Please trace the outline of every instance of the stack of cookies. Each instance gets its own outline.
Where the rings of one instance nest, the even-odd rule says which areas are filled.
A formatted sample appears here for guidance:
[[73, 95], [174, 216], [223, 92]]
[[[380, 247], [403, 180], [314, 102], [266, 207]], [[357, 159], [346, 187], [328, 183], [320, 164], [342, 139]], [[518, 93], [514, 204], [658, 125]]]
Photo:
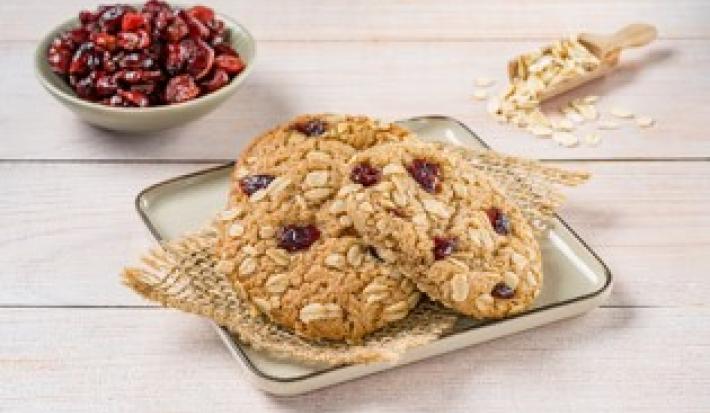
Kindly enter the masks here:
[[406, 129], [360, 116], [306, 115], [269, 131], [250, 144], [236, 162], [227, 209], [219, 217], [218, 271], [228, 275], [240, 297], [253, 304], [254, 311], [263, 314], [268, 320], [307, 339], [324, 339], [354, 342], [396, 320], [404, 319], [420, 300], [433, 300], [462, 314], [479, 319], [504, 317], [524, 311], [539, 293], [542, 281], [540, 248], [523, 214], [487, 176], [475, 169], [457, 153], [419, 139]]

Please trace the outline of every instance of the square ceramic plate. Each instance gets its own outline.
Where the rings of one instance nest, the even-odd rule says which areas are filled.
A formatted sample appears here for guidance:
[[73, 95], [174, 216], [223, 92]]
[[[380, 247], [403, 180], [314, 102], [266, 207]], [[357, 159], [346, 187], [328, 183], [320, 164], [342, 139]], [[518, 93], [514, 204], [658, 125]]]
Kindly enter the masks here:
[[[603, 262], [565, 222], [557, 217], [550, 231], [540, 240], [543, 256], [545, 280], [543, 289], [533, 308], [522, 314], [502, 320], [482, 322], [461, 318], [452, 332], [429, 344], [410, 350], [397, 364], [377, 363], [362, 365], [317, 368], [275, 360], [240, 343], [224, 329], [217, 327], [218, 332], [249, 378], [256, 386], [270, 393], [281, 395], [295, 395], [455, 350], [460, 348], [581, 314], [600, 305], [610, 292], [611, 274]], [[197, 229], [224, 207], [232, 165], [230, 164], [179, 177], [151, 186], [137, 195], [136, 204], [139, 213], [155, 237], [160, 240], [174, 238], [187, 231]], [[450, 118], [438, 116], [426, 116], [396, 122], [423, 137], [432, 137], [450, 143], [476, 148], [488, 148], [486, 144], [462, 123]]]

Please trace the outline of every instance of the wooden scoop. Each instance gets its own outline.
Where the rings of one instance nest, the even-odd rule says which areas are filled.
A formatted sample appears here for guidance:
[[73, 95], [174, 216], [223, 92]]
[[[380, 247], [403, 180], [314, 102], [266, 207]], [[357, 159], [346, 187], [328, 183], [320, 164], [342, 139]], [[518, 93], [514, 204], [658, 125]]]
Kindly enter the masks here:
[[[580, 33], [577, 40], [600, 60], [600, 65], [596, 70], [566, 80], [547, 87], [539, 96], [540, 102], [568, 91], [582, 84], [605, 75], [618, 65], [621, 49], [644, 46], [654, 40], [657, 36], [657, 30], [653, 25], [637, 23], [629, 25], [610, 35], [604, 35], [588, 33]], [[512, 80], [517, 74], [518, 59], [514, 59], [508, 63], [509, 78]]]

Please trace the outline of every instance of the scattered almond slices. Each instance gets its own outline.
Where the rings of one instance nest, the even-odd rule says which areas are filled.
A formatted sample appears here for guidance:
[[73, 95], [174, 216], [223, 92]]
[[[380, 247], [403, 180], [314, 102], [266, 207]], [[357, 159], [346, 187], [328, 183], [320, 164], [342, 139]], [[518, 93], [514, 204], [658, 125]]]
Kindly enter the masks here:
[[584, 138], [584, 141], [587, 145], [592, 146], [598, 146], [601, 142], [601, 138], [599, 134], [595, 133], [589, 133], [591, 134], [587, 134]]
[[599, 115], [594, 103], [587, 103], [586, 100], [591, 96], [587, 96], [589, 97], [579, 100], [580, 99], [573, 100], [570, 104], [577, 112], [587, 120], [597, 120]]
[[617, 129], [619, 128], [619, 124], [617, 122], [609, 120], [603, 120], [598, 122], [597, 127], [598, 129], [607, 130], [612, 130]]
[[582, 123], [585, 121], [585, 117], [582, 116], [575, 108], [571, 106], [568, 106], [561, 109], [562, 114], [569, 120], [576, 123]]
[[616, 106], [611, 108], [610, 113], [613, 116], [619, 118], [626, 119], [630, 119], [634, 117], [634, 113], [622, 107], [620, 107]]
[[574, 130], [575, 128], [574, 124], [569, 120], [567, 119], [559, 119], [561, 120], [553, 121], [552, 126], [554, 130], [564, 132], [570, 132]]
[[528, 127], [528, 131], [534, 135], [535, 136], [541, 138], [548, 138], [552, 136], [553, 134], [553, 130], [549, 127], [537, 124]]
[[478, 87], [489, 87], [495, 84], [495, 80], [487, 77], [479, 77], [475, 79], [475, 85]]
[[582, 98], [582, 102], [589, 105], [596, 103], [599, 99], [599, 96], [591, 95]]
[[566, 132], [555, 132], [552, 136], [553, 140], [562, 146], [567, 147], [574, 147], [578, 145], [579, 141], [578, 137], [570, 133]]
[[479, 100], [486, 100], [488, 97], [488, 93], [486, 90], [480, 89], [478, 90], [476, 90], [473, 95], [474, 99]]
[[654, 125], [656, 121], [652, 118], [648, 116], [637, 116], [636, 121], [637, 125], [642, 128], [648, 128]]

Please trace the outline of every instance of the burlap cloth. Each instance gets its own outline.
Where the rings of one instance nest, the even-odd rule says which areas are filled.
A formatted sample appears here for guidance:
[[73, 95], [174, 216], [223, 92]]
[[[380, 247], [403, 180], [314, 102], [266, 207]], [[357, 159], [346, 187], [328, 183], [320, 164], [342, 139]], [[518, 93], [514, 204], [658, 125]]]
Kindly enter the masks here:
[[[214, 254], [217, 237], [215, 229], [209, 225], [197, 232], [163, 243], [143, 256], [140, 266], [123, 269], [122, 280], [127, 286], [145, 298], [165, 306], [206, 317], [225, 327], [241, 342], [275, 357], [306, 364], [330, 366], [379, 361], [394, 361], [408, 349], [434, 340], [451, 330], [458, 318], [454, 313], [424, 299], [408, 317], [370, 335], [361, 342], [354, 344], [306, 340], [270, 323], [256, 311], [252, 304], [238, 298], [228, 278], [215, 270], [217, 260]], [[525, 159], [503, 155], [489, 150], [472, 150], [442, 144], [442, 149], [461, 153], [477, 168], [489, 174], [522, 210], [534, 228], [541, 232], [565, 199], [559, 191], [559, 185], [574, 186], [590, 178], [587, 173], [570, 171]]]

